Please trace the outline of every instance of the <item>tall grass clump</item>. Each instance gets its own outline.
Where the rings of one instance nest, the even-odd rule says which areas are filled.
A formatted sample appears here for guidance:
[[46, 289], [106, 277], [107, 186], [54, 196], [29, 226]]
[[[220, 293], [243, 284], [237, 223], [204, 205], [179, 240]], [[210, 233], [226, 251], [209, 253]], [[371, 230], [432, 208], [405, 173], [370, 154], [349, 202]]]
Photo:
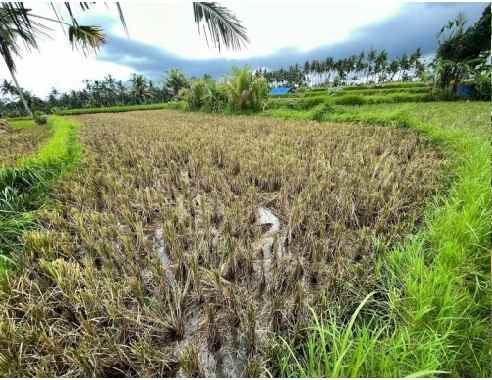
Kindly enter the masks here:
[[10, 252], [18, 248], [20, 237], [25, 229], [34, 225], [30, 213], [41, 205], [45, 194], [54, 179], [78, 160], [80, 152], [76, 139], [77, 123], [58, 117], [50, 117], [48, 126], [51, 130], [51, 137], [37, 152], [18, 161], [17, 166], [0, 168], [0, 271], [4, 272], [7, 263], [12, 262], [8, 257]]
[[343, 315], [334, 315], [321, 321], [315, 318], [306, 342], [301, 345], [282, 343], [283, 350], [278, 359], [281, 376], [299, 376], [388, 377], [445, 375], [472, 377], [489, 377], [491, 373], [490, 358], [490, 318], [491, 296], [490, 262], [491, 236], [491, 162], [492, 150], [488, 138], [480, 133], [473, 133], [465, 129], [441, 128], [405, 114], [347, 112], [335, 115], [330, 120], [383, 124], [411, 128], [420, 131], [445, 148], [451, 157], [454, 183], [446, 196], [437, 197], [428, 206], [423, 229], [404, 244], [384, 254], [379, 261], [379, 283], [374, 302], [367, 306], [363, 303], [347, 324]]

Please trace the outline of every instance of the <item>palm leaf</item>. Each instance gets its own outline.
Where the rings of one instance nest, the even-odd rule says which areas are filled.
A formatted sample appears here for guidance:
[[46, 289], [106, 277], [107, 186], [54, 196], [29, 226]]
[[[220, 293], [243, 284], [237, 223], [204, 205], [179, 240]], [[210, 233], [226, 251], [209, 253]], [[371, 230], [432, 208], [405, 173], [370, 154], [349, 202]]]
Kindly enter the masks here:
[[97, 52], [101, 45], [105, 43], [105, 37], [103, 33], [101, 28], [97, 26], [75, 25], [70, 25], [68, 33], [70, 42], [73, 49], [77, 48], [81, 50], [87, 55], [91, 50]]
[[249, 40], [247, 36], [246, 29], [236, 17], [229, 9], [214, 2], [194, 2], [193, 6], [195, 21], [200, 32], [200, 25], [206, 24], [208, 31], [203, 28], [205, 36], [208, 44], [209, 36], [213, 44], [220, 52], [222, 45], [233, 50], [240, 50]]

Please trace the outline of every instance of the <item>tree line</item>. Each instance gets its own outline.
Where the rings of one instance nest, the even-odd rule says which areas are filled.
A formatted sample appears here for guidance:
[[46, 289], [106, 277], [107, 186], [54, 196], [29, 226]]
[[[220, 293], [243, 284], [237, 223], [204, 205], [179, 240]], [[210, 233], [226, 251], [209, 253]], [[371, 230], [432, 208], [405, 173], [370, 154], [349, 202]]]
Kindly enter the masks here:
[[[23, 89], [23, 98], [30, 109], [46, 112], [53, 112], [57, 109], [88, 108], [106, 107], [122, 105], [133, 105], [166, 102], [178, 95], [179, 91], [190, 86], [190, 82], [181, 71], [172, 68], [165, 75], [162, 81], [153, 81], [140, 74], [132, 74], [129, 81], [117, 80], [110, 74], [100, 80], [85, 80], [83, 89], [77, 90], [71, 90], [67, 92], [62, 92], [53, 87], [45, 101], [27, 91]], [[27, 114], [17, 88], [11, 81], [3, 80], [0, 84], [0, 114], [11, 116], [21, 116]]]
[[[81, 23], [75, 12], [75, 6], [69, 2], [65, 2], [59, 6], [55, 3], [49, 3], [53, 15], [41, 15], [36, 13], [22, 2], [0, 2], [0, 55], [10, 74], [13, 84], [9, 83], [1, 89], [9, 95], [16, 95], [24, 108], [23, 113], [33, 117], [32, 105], [41, 101], [21, 87], [16, 75], [16, 60], [23, 55], [26, 51], [39, 50], [38, 38], [49, 36], [54, 23], [62, 27], [73, 49], [79, 50], [86, 55], [92, 51], [97, 52], [106, 41], [103, 28], [98, 25], [87, 25]], [[249, 42], [246, 29], [235, 15], [226, 7], [214, 2], [192, 2], [194, 19], [198, 29], [212, 45], [220, 50], [224, 47], [235, 50], [239, 50]], [[140, 82], [137, 87], [140, 92], [131, 96], [140, 103], [156, 93], [155, 89], [148, 81], [144, 87], [144, 77], [136, 77], [132, 79]], [[97, 87], [101, 84], [91, 83], [86, 93], [80, 93], [72, 97], [74, 101], [89, 98], [93, 87]], [[121, 22], [128, 35], [128, 30], [121, 4], [115, 1], [115, 4]], [[81, 11], [88, 11], [96, 6], [96, 2], [78, 2]], [[0, 110], [10, 107], [4, 105], [5, 101], [0, 101]], [[102, 92], [115, 90], [112, 85], [108, 86]], [[10, 88], [15, 86], [15, 92]]]
[[426, 67], [422, 59], [421, 49], [417, 48], [412, 54], [405, 54], [391, 60], [386, 50], [371, 49], [340, 59], [336, 59], [332, 57], [307, 61], [303, 65], [297, 64], [275, 70], [260, 69], [261, 73], [272, 86], [281, 85], [300, 86], [345, 85], [351, 83], [374, 83], [397, 80], [406, 81], [415, 78], [421, 78], [424, 73]]

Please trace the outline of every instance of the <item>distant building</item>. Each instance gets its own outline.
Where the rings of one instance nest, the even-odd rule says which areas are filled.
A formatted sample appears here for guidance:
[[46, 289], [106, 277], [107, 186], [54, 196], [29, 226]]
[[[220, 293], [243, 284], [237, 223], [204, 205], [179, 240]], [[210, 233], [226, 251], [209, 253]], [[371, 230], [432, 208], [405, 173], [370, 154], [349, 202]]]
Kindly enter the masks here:
[[290, 87], [276, 87], [271, 89], [270, 94], [271, 96], [282, 95], [286, 95], [292, 92], [294, 90]]

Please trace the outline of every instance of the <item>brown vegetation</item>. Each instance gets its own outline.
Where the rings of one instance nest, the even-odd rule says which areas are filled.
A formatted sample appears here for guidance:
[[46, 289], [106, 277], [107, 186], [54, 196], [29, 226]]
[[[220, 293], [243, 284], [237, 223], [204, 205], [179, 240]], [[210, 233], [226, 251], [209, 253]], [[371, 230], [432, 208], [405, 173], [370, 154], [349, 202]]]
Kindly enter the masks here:
[[[40, 143], [49, 136], [49, 129], [44, 127], [42, 128], [26, 128], [16, 129], [8, 126], [6, 121], [4, 125], [0, 123], [0, 167], [3, 165], [13, 165], [20, 158], [31, 153], [35, 152]], [[7, 131], [4, 133], [1, 131]]]
[[334, 125], [311, 122], [289, 122], [258, 117], [230, 117], [158, 111], [117, 114], [97, 114], [78, 118], [88, 126], [81, 131], [86, 156], [82, 167], [61, 185], [54, 197], [55, 209], [38, 215], [45, 228], [26, 235], [24, 252], [17, 257], [21, 268], [7, 279], [0, 291], [0, 374], [18, 376], [265, 376], [270, 338], [273, 334], [297, 334], [309, 319], [309, 307], [353, 308], [367, 288], [374, 287], [375, 258], [380, 244], [391, 244], [413, 229], [421, 214], [423, 202], [436, 189], [443, 158], [420, 137], [409, 130], [353, 125]]

